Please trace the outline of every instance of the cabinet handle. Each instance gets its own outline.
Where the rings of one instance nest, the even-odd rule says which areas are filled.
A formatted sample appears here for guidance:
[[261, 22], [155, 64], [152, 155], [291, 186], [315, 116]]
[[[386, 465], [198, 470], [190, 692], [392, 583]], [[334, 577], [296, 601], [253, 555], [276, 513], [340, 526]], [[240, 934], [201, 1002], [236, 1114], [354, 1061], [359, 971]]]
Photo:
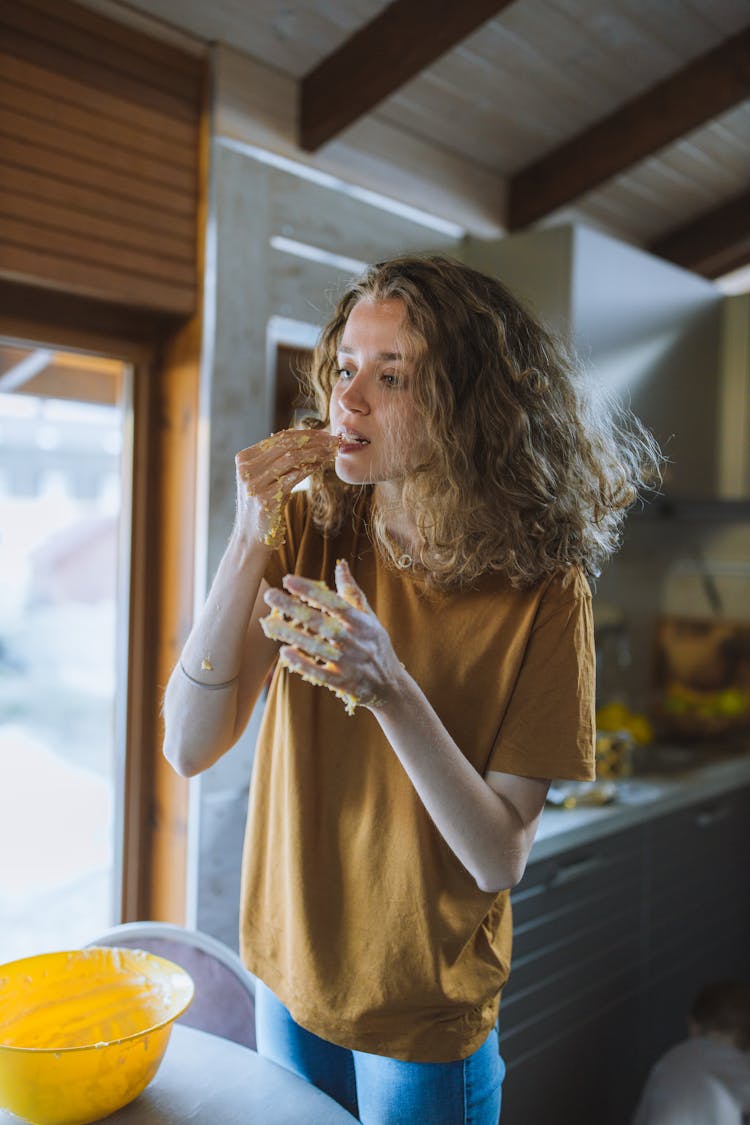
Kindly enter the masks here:
[[605, 866], [605, 859], [600, 856], [591, 856], [565, 863], [556, 868], [547, 881], [546, 885], [549, 889], [569, 884], [583, 878]]
[[723, 820], [729, 816], [729, 808], [725, 805], [704, 809], [699, 811], [694, 818], [695, 826], [701, 829], [706, 829]]

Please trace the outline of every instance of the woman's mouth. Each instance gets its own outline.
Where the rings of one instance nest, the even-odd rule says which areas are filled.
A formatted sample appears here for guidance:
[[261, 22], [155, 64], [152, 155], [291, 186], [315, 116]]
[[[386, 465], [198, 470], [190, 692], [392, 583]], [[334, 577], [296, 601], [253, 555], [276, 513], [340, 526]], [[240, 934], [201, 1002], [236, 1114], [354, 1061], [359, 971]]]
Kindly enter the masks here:
[[338, 434], [339, 444], [338, 453], [350, 453], [358, 451], [369, 445], [369, 440], [358, 434], [350, 432], [341, 432]]

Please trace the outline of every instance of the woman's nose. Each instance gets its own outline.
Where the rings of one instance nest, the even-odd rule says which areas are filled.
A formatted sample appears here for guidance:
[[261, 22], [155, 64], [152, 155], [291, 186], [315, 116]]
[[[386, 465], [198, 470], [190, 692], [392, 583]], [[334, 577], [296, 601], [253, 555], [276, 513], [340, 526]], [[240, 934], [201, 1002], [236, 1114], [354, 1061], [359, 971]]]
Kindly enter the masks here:
[[341, 385], [339, 399], [340, 405], [351, 412], [360, 413], [369, 413], [369, 407], [361, 372], [358, 372], [351, 380]]

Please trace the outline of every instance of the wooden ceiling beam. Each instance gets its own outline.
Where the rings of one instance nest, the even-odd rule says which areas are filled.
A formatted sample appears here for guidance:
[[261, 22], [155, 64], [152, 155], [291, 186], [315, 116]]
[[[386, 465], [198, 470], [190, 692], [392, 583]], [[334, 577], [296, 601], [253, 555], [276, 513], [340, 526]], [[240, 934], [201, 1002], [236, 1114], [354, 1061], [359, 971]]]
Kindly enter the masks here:
[[547, 215], [736, 105], [750, 95], [750, 28], [746, 28], [578, 135], [512, 177], [509, 187], [507, 224], [509, 230], [516, 230]]
[[315, 151], [365, 114], [508, 5], [512, 0], [405, 0], [394, 0], [375, 18], [352, 35], [341, 47], [325, 58], [301, 80], [299, 88], [299, 145], [305, 151]]
[[709, 278], [716, 278], [750, 263], [750, 189], [710, 212], [654, 241], [649, 247], [650, 252]]

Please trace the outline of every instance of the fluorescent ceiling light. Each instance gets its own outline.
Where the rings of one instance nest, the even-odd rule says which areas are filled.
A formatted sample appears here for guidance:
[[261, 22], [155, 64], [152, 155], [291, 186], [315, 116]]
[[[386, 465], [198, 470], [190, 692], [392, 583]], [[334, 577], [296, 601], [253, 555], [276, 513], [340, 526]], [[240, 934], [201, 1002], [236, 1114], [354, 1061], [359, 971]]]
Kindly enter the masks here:
[[274, 315], [269, 319], [267, 332], [269, 339], [274, 345], [278, 343], [303, 348], [313, 348], [317, 343], [320, 332], [320, 325], [300, 321], [290, 318]]
[[731, 272], [715, 280], [716, 284], [724, 293], [732, 295], [750, 292], [750, 265], [747, 265]]
[[340, 192], [351, 197], [414, 222], [433, 230], [458, 239], [464, 236], [465, 230], [460, 224], [446, 220], [413, 206], [350, 183], [330, 174], [267, 150], [230, 138], [220, 137], [220, 142], [223, 146], [248, 156], [262, 163], [272, 166], [296, 176]]
[[270, 245], [276, 250], [296, 257], [314, 261], [350, 273], [359, 275], [367, 269], [367, 263], [328, 251], [322, 248], [281, 236], [271, 236]]

